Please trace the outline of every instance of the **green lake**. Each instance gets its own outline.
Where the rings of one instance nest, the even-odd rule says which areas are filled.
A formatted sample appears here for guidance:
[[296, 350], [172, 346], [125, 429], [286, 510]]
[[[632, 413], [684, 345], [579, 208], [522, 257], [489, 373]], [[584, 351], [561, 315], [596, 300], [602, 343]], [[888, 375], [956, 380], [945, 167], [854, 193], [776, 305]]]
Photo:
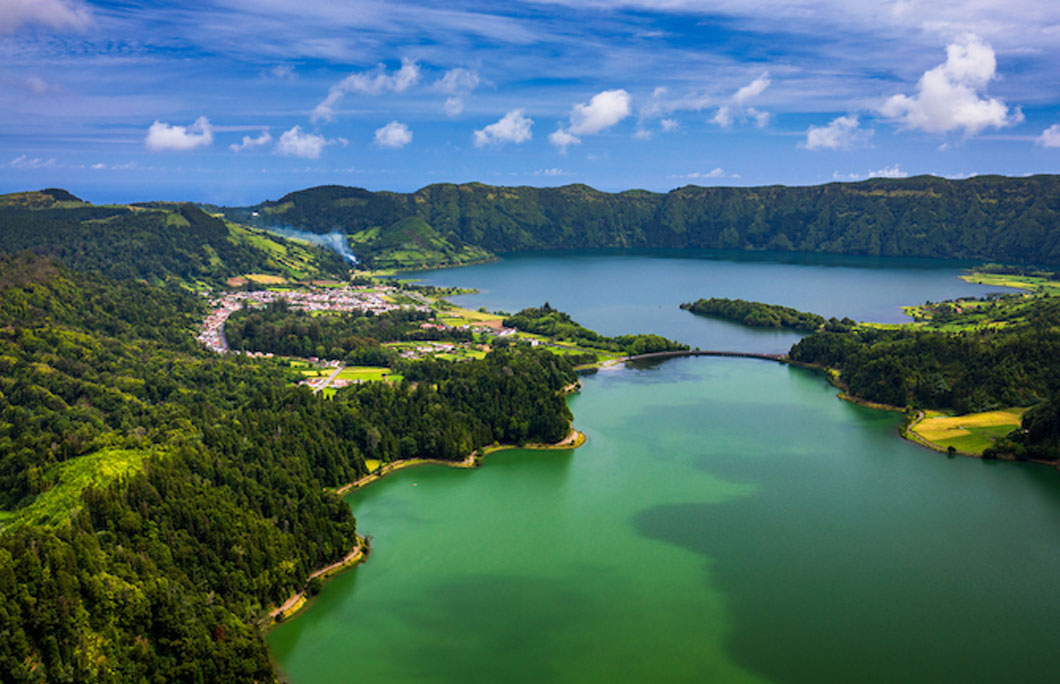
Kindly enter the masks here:
[[[334, 682], [642, 682], [646, 681], [907, 682], [1053, 681], [1060, 668], [1060, 584], [1060, 473], [1048, 468], [947, 457], [902, 441], [897, 435], [898, 416], [841, 402], [821, 376], [801, 369], [750, 359], [686, 358], [601, 372], [582, 379], [583, 390], [569, 399], [577, 427], [589, 436], [585, 447], [572, 451], [494, 453], [474, 471], [429, 466], [402, 471], [349, 497], [361, 532], [374, 538], [370, 561], [330, 582], [306, 611], [269, 633], [269, 643], [278, 665], [295, 684]], [[858, 319], [873, 307], [891, 307], [872, 282], [893, 282], [890, 294], [902, 297], [904, 273], [923, 286], [913, 301], [971, 293], [952, 267], [777, 263], [778, 268], [822, 270], [835, 281], [820, 290]], [[609, 319], [604, 282], [596, 297], [547, 274], [568, 264], [569, 258], [525, 257], [541, 278], [496, 279], [505, 262], [445, 272], [445, 280], [487, 278], [494, 301], [543, 294], [580, 320]], [[776, 345], [776, 337], [748, 338], [742, 329], [679, 312], [695, 335], [729, 347], [752, 338]], [[793, 288], [777, 277], [771, 286], [789, 299], [743, 293], [744, 298], [791, 303]], [[680, 301], [701, 296], [741, 296], [704, 287], [702, 292], [670, 292]], [[602, 256], [617, 271], [631, 265], [629, 256]], [[749, 262], [704, 259], [702, 269]], [[656, 262], [659, 271], [673, 268], [673, 260], [633, 257]], [[617, 302], [618, 308], [647, 306], [635, 298]]]

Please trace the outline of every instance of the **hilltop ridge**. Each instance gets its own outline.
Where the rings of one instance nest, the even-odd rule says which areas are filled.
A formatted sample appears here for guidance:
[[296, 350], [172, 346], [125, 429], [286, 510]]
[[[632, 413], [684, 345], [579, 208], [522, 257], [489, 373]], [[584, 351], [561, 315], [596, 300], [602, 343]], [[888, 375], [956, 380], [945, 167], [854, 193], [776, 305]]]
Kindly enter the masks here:
[[[355, 252], [372, 266], [405, 268], [460, 264], [514, 251], [601, 248], [711, 248], [985, 260], [1045, 264], [1060, 263], [1060, 175], [1040, 175], [1027, 177], [979, 176], [957, 181], [931, 176], [805, 186], [718, 187], [684, 186], [663, 194], [637, 189], [609, 194], [579, 183], [551, 188], [491, 186], [479, 183], [429, 185], [409, 194], [332, 185], [304, 189], [253, 206], [218, 209], [231, 219], [260, 226], [282, 226], [322, 233], [338, 230], [348, 235]], [[408, 218], [419, 219], [410, 232]]]

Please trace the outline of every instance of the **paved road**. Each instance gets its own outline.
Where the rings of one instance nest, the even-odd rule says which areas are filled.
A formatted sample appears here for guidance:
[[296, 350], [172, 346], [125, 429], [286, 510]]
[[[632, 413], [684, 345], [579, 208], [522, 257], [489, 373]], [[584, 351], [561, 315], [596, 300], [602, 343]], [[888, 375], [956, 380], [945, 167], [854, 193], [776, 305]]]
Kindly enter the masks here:
[[313, 390], [313, 393], [317, 393], [322, 390], [328, 387], [342, 371], [345, 367], [344, 365], [340, 365], [327, 379], [321, 386]]

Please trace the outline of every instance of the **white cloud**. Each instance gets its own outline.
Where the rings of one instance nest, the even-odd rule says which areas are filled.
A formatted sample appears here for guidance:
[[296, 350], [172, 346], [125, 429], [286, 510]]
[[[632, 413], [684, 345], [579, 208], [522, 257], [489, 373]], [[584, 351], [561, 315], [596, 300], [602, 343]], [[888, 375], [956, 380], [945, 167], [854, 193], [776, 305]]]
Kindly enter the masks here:
[[[671, 176], [672, 178], [691, 179], [709, 179], [726, 177], [727, 175], [722, 168], [718, 167], [706, 172], [693, 172], [686, 174]], [[739, 178], [739, 175], [735, 174], [731, 174], [731, 178]]]
[[151, 125], [145, 138], [145, 144], [148, 149], [155, 151], [185, 151], [207, 146], [213, 143], [213, 134], [211, 125], [206, 117], [201, 116], [190, 126], [176, 126], [156, 121]]
[[654, 135], [652, 131], [648, 129], [638, 127], [634, 133], [634, 138], [638, 140], [651, 140]]
[[831, 149], [848, 150], [865, 144], [874, 133], [873, 130], [860, 128], [858, 116], [842, 116], [835, 119], [826, 126], [810, 126], [806, 133], [806, 140], [799, 145], [809, 150], [820, 149]]
[[333, 142], [328, 140], [322, 136], [302, 131], [301, 127], [297, 125], [283, 133], [277, 142], [275, 149], [276, 154], [284, 156], [291, 156], [312, 159], [319, 158], [323, 148]]
[[9, 166], [15, 168], [26, 168], [30, 169], [49, 168], [54, 168], [58, 165], [53, 157], [46, 160], [39, 158], [29, 158], [27, 154], [23, 154], [9, 162]]
[[476, 88], [482, 83], [482, 79], [477, 72], [464, 68], [455, 68], [448, 71], [439, 79], [433, 85], [434, 88], [443, 93], [452, 95], [470, 92]]
[[277, 65], [268, 72], [271, 76], [278, 79], [293, 80], [297, 77], [294, 68], [289, 65]]
[[32, 92], [37, 95], [42, 95], [54, 89], [54, 87], [43, 79], [38, 76], [33, 75], [26, 78], [25, 83], [26, 87]]
[[1011, 112], [1006, 104], [998, 98], [988, 98], [981, 93], [996, 74], [996, 61], [993, 49], [976, 35], [967, 34], [946, 47], [947, 61], [925, 72], [918, 82], [916, 95], [911, 96], [900, 94], [892, 96], [879, 108], [882, 114], [899, 122], [906, 128], [915, 128], [934, 133], [942, 133], [962, 129], [966, 136], [975, 135], [987, 127], [1000, 128], [1018, 123], [1024, 118], [1018, 108]]
[[868, 178], [905, 178], [909, 176], [908, 172], [902, 170], [898, 164], [891, 164], [880, 169], [868, 172]]
[[374, 143], [380, 147], [397, 149], [403, 147], [411, 142], [413, 137], [412, 133], [406, 125], [395, 120], [376, 130], [374, 137]]
[[549, 141], [564, 154], [568, 146], [582, 143], [578, 135], [592, 135], [612, 126], [630, 115], [632, 98], [628, 92], [623, 89], [603, 91], [593, 96], [589, 102], [576, 104], [572, 109], [569, 120], [569, 126], [565, 129], [562, 125], [549, 136]]
[[733, 102], [738, 105], [743, 105], [750, 99], [759, 95], [770, 85], [771, 81], [767, 73], [763, 73], [749, 84], [738, 89], [732, 98]]
[[464, 101], [463, 97], [452, 96], [447, 97], [443, 105], [443, 111], [447, 116], [454, 117], [462, 113], [464, 106]]
[[493, 144], [497, 145], [509, 142], [517, 144], [530, 140], [532, 136], [531, 129], [534, 121], [528, 117], [523, 116], [524, 109], [515, 109], [507, 113], [496, 122], [474, 131], [473, 136], [473, 142], [476, 147], [482, 147]]
[[1044, 147], [1060, 147], [1060, 124], [1054, 124], [1043, 131], [1039, 137], [1035, 141], [1037, 145]]
[[724, 128], [728, 128], [738, 121], [753, 120], [756, 126], [761, 128], [767, 125], [771, 117], [769, 113], [747, 106], [748, 101], [762, 93], [772, 83], [767, 73], [763, 73], [748, 84], [738, 89], [731, 97], [728, 102], [720, 106], [709, 121]]
[[571, 113], [568, 132], [575, 135], [595, 134], [615, 124], [629, 116], [631, 110], [630, 105], [632, 99], [628, 92], [622, 89], [603, 91], [593, 96], [589, 102], [575, 105]]
[[549, 168], [538, 169], [534, 172], [533, 176], [543, 176], [552, 177], [569, 175], [569, 172], [558, 168], [553, 167]]
[[333, 120], [335, 116], [334, 108], [348, 92], [376, 95], [388, 92], [403, 92], [418, 82], [421, 75], [419, 67], [415, 61], [404, 58], [400, 69], [389, 74], [384, 64], [379, 64], [374, 70], [351, 74], [331, 87], [326, 98], [314, 108], [310, 118], [312, 122]]
[[432, 85], [434, 89], [448, 95], [443, 105], [443, 110], [447, 116], [453, 117], [458, 115], [464, 110], [464, 101], [467, 95], [484, 82], [477, 72], [464, 68], [455, 68], [448, 71]]
[[102, 170], [107, 168], [106, 164], [101, 162], [100, 163], [96, 163], [91, 165], [89, 168], [95, 170]]
[[548, 136], [550, 143], [557, 147], [562, 154], [565, 154], [568, 146], [581, 144], [581, 140], [561, 128], [559, 128]]
[[229, 145], [229, 149], [237, 153], [243, 150], [251, 148], [265, 145], [272, 141], [272, 135], [267, 131], [263, 131], [256, 139], [249, 136], [243, 136], [241, 143]]
[[670, 132], [679, 128], [679, 122], [674, 119], [669, 118], [663, 119], [660, 122], [663, 132]]
[[0, 4], [0, 35], [11, 34], [24, 24], [38, 24], [57, 29], [84, 30], [93, 25], [93, 17], [87, 5], [77, 0], [3, 0]]

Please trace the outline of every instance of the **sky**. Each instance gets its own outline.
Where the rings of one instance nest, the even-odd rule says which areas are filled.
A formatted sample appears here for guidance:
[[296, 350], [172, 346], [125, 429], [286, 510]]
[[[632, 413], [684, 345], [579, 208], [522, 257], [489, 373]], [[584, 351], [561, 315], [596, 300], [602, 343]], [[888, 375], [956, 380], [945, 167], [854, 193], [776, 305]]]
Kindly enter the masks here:
[[93, 202], [187, 200], [231, 205], [252, 204], [313, 185], [336, 184], [407, 192], [438, 181], [544, 186], [584, 183], [606, 191], [640, 188], [663, 192], [683, 185], [801, 185], [930, 174], [959, 179], [986, 173], [1017, 176], [1060, 171], [1060, 3], [1043, 0], [508, 0], [196, 0], [0, 0], [0, 193], [59, 186]]

